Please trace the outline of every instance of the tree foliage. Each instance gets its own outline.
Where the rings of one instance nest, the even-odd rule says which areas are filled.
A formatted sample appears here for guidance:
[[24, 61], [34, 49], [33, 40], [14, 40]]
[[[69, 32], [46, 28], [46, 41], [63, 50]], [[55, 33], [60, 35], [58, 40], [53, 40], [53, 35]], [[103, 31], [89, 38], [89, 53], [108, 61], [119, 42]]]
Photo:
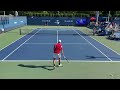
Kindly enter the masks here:
[[[18, 11], [19, 16], [38, 16], [42, 17], [44, 16], [47, 17], [45, 16], [50, 17], [88, 17], [95, 16], [95, 11]], [[110, 11], [111, 12], [111, 16], [113, 17], [120, 16], [120, 11]], [[100, 12], [99, 15], [102, 16], [108, 16], [109, 11], [99, 11]], [[6, 15], [12, 14], [13, 16], [15, 12], [16, 11], [6, 11]], [[0, 12], [1, 16], [3, 13], [1, 10]]]

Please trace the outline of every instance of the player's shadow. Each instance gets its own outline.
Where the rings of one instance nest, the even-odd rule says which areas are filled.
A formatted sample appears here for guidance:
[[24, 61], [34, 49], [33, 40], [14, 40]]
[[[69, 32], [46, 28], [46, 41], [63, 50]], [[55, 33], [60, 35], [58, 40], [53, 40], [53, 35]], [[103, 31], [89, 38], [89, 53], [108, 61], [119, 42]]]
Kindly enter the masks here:
[[17, 66], [30, 68], [42, 68], [50, 71], [55, 69], [53, 66], [47, 65], [42, 66], [30, 65], [18, 64]]

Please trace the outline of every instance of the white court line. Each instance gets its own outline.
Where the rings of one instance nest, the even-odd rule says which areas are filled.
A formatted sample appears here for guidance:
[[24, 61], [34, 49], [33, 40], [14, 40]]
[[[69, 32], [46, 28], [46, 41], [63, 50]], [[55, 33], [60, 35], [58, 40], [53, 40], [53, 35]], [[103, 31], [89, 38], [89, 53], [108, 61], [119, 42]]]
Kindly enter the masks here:
[[89, 43], [96, 49], [101, 53], [107, 58], [111, 61], [113, 60], [109, 58], [109, 57], [96, 47], [86, 39], [82, 36], [75, 30], [74, 31], [80, 35], [78, 36], [80, 36], [84, 39]]
[[[4, 62], [53, 62], [53, 60], [5, 60]], [[101, 60], [97, 61], [87, 60], [69, 60], [69, 62], [86, 62], [84, 63], [93, 62], [108, 62], [113, 63], [111, 62], [115, 63], [113, 62], [119, 62], [120, 64], [120, 61], [101, 61], [103, 60], [99, 61]], [[61, 62], [66, 62], [67, 64], [67, 61], [65, 60], [61, 60]], [[2, 62], [4, 61], [0, 61], [1, 62]]]
[[58, 29], [57, 31], [57, 44], [58, 42]]
[[34, 44], [36, 45], [39, 44], [56, 44], [54, 43], [24, 43], [27, 44], [32, 44], [30, 45]]
[[[104, 46], [117, 54], [120, 55], [119, 53], [110, 48], [104, 44], [100, 42], [94, 38], [90, 36], [88, 37], [90, 37]], [[85, 33], [81, 31], [81, 32], [85, 34]]]
[[110, 48], [104, 44], [100, 42], [94, 38], [90, 36], [90, 37], [101, 44], [109, 49], [119, 55], [120, 55], [119, 53]]
[[[53, 43], [23, 43], [26, 44], [32, 44], [30, 45], [34, 44], [36, 45], [39, 44], [55, 44]], [[64, 44], [90, 44], [88, 43], [61, 43]]]
[[[27, 34], [18, 39], [12, 42], [0, 50], [1, 51], [9, 46], [14, 43], [26, 36]], [[32, 31], [28, 33], [28, 34], [35, 30], [37, 29], [33, 29]]]
[[39, 32], [41, 30], [38, 30], [38, 31], [26, 40], [24, 41], [26, 42], [24, 42], [18, 47], [14, 50], [1, 61], [3, 61], [7, 58], [18, 49], [25, 43], [32, 38], [35, 34]]

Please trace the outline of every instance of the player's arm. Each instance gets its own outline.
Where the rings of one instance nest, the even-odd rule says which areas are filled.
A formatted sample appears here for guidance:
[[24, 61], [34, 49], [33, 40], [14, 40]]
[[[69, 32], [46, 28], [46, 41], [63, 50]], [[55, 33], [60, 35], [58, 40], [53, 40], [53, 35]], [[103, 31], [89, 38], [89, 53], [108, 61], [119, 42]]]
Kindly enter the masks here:
[[62, 48], [62, 52], [61, 50], [63, 56], [64, 56], [64, 52]]
[[63, 57], [66, 58], [64, 54], [64, 52], [63, 47], [61, 51]]
[[61, 52], [64, 57], [64, 53], [62, 45], [61, 47]]

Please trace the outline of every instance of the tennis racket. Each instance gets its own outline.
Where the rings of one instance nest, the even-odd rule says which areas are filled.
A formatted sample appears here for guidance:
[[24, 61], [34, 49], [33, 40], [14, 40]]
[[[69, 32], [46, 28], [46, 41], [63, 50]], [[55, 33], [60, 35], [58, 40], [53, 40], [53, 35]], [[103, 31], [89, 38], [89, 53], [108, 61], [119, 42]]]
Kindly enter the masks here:
[[69, 63], [68, 59], [64, 56], [66, 55], [63, 55], [64, 59]]

